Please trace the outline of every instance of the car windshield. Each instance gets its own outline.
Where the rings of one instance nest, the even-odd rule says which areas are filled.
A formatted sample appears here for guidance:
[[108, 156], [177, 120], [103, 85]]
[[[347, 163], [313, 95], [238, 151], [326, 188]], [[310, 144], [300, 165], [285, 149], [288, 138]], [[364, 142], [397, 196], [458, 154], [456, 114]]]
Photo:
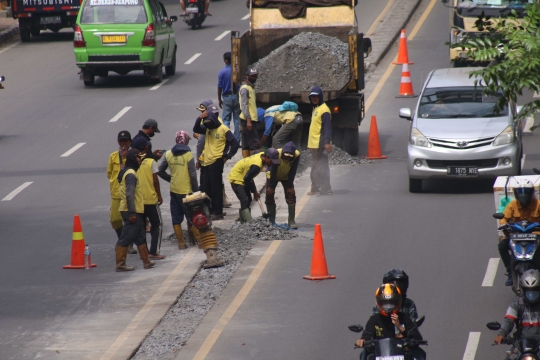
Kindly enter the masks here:
[[457, 3], [458, 8], [471, 8], [475, 7], [486, 8], [502, 8], [500, 7], [509, 8], [524, 8], [525, 5], [534, 1], [532, 0], [463, 0], [458, 0], [458, 5]]
[[498, 117], [507, 116], [508, 110], [507, 105], [497, 113], [495, 110], [495, 106], [500, 96], [488, 96], [483, 93], [483, 87], [473, 87], [430, 88], [426, 88], [421, 98], [418, 113], [420, 117], [428, 119], [445, 118], [465, 118]]
[[83, 12], [81, 18], [81, 24], [143, 24], [147, 22], [147, 17], [144, 5], [144, 0], [89, 0], [84, 2]]

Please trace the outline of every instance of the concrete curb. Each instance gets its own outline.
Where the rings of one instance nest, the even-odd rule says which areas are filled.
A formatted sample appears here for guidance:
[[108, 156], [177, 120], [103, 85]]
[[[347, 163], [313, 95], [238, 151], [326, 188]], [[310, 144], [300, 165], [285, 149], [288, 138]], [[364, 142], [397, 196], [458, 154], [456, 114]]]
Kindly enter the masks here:
[[3, 31], [0, 31], [0, 43], [2, 43], [2, 44], [6, 42], [12, 38], [19, 35], [19, 29], [18, 25], [15, 25]]
[[422, 0], [396, 0], [392, 7], [378, 25], [370, 36], [373, 50], [365, 63], [366, 73], [372, 72], [375, 68], [388, 52], [405, 27]]

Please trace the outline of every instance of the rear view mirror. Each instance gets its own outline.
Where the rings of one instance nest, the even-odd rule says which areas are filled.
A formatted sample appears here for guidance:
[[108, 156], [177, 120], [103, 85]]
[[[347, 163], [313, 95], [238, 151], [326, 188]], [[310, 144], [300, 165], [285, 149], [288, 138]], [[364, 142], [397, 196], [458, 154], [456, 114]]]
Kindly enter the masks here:
[[412, 120], [411, 109], [409, 108], [401, 108], [399, 111], [399, 117], [402, 118], [409, 120]]
[[486, 324], [486, 325], [488, 329], [496, 331], [500, 329], [501, 328], [501, 324], [497, 322], [490, 322]]
[[421, 326], [425, 320], [425, 316], [420, 317], [419, 319], [417, 319], [415, 323], [417, 328]]
[[348, 326], [349, 330], [354, 332], [359, 333], [363, 331], [363, 327], [360, 325], [350, 325], [352, 326]]
[[171, 22], [175, 22], [178, 21], [178, 17], [176, 16], [171, 16], [170, 19]]
[[362, 49], [363, 47], [364, 58], [367, 58], [370, 53], [371, 53], [372, 49], [372, 43], [370, 38], [363, 38]]
[[504, 218], [504, 214], [500, 213], [494, 213], [492, 216], [496, 219], [500, 220]]

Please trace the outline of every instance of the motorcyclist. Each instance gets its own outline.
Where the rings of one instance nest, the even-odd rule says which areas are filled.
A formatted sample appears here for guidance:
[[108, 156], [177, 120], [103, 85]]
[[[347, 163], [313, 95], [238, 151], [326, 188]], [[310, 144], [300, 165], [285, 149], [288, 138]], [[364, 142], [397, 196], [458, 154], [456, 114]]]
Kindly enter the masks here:
[[[400, 312], [407, 313], [412, 321], [416, 321], [418, 319], [418, 315], [416, 307], [414, 301], [407, 297], [407, 292], [409, 284], [409, 277], [403, 270], [398, 268], [388, 270], [383, 277], [383, 284], [392, 283], [398, 287], [402, 295], [402, 299], [401, 306], [399, 310]], [[376, 304], [373, 308], [373, 315], [380, 313]]]
[[[504, 218], [500, 220], [499, 224], [504, 225], [525, 220], [531, 222], [540, 222], [540, 201], [534, 197], [534, 184], [529, 180], [520, 180], [514, 187], [514, 195], [515, 199], [508, 204], [503, 212]], [[498, 247], [500, 256], [506, 269], [508, 274], [508, 278], [505, 283], [506, 286], [512, 286], [513, 284], [512, 276], [510, 267], [511, 267], [510, 243], [508, 233], [505, 238], [499, 242]]]
[[[360, 339], [355, 342], [357, 346], [363, 348], [367, 340], [373, 340], [389, 338], [410, 338], [408, 339], [422, 340], [422, 336], [407, 313], [399, 311], [402, 301], [402, 296], [398, 287], [391, 283], [381, 285], [377, 290], [375, 294], [378, 313], [371, 316], [367, 323]], [[425, 359], [425, 356], [413, 354], [414, 358], [418, 360]], [[361, 359], [366, 359], [369, 354], [365, 350], [361, 355]]]
[[[531, 269], [522, 274], [520, 281], [524, 296], [513, 301], [508, 308], [500, 329], [493, 341], [497, 344], [501, 344], [504, 338], [511, 333], [516, 324], [517, 330], [522, 338], [531, 338], [540, 341], [540, 271]], [[510, 357], [505, 358], [510, 360]]]
[[[186, 0], [180, 0], [180, 2], [182, 10], [181, 16], [187, 15], [186, 14], [186, 3], [185, 5]], [[204, 0], [204, 14], [206, 15], [210, 15], [208, 11], [210, 2], [210, 0]], [[203, 0], [199, 0], [197, 1], [201, 1]]]

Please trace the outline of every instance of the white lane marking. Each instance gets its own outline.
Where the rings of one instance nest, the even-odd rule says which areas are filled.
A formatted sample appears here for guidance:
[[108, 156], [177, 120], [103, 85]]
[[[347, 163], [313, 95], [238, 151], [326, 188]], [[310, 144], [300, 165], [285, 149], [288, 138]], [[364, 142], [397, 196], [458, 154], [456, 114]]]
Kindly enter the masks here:
[[125, 107], [117, 114], [110, 120], [108, 121], [111, 122], [115, 122], [117, 121], [126, 113], [133, 107], [129, 106], [126, 106], [128, 107]]
[[469, 335], [467, 344], [463, 358], [463, 360], [474, 360], [477, 349], [479, 342], [481, 333], [479, 332], [470, 332]]
[[168, 81], [170, 79], [166, 79], [162, 80], [162, 82], [156, 85], [149, 89], [150, 90], [156, 90], [158, 89]]
[[87, 143], [79, 143], [69, 150], [60, 156], [63, 157], [67, 157], [69, 156], [84, 145]]
[[540, 97], [540, 93], [535, 92], [533, 96], [533, 98], [539, 98]]
[[229, 30], [225, 31], [220, 35], [217, 37], [216, 37], [214, 41], [219, 41], [229, 34], [231, 31], [232, 30]]
[[531, 133], [532, 132], [531, 128], [534, 124], [534, 117], [527, 117], [524, 127], [524, 128], [523, 132], [527, 133]]
[[184, 64], [188, 65], [194, 62], [201, 54], [202, 53], [196, 53], [196, 54], [192, 56], [189, 60], [187, 60]]
[[26, 182], [14, 190], [1, 200], [2, 201], [9, 201], [11, 200], [18, 194], [27, 187], [33, 183], [34, 182]]
[[493, 286], [500, 260], [500, 258], [490, 258], [488, 264], [485, 276], [483, 280], [482, 285], [484, 287], [489, 287]]
[[250, 14], [248, 14], [244, 16], [241, 20], [246, 20], [250, 18]]
[[18, 42], [16, 42], [5, 48], [1, 50], [0, 49], [0, 54], [1, 54], [7, 51], [21, 43], [19, 40]]
[[523, 154], [521, 161], [521, 167], [523, 170], [524, 166], [526, 157], [526, 154]]

